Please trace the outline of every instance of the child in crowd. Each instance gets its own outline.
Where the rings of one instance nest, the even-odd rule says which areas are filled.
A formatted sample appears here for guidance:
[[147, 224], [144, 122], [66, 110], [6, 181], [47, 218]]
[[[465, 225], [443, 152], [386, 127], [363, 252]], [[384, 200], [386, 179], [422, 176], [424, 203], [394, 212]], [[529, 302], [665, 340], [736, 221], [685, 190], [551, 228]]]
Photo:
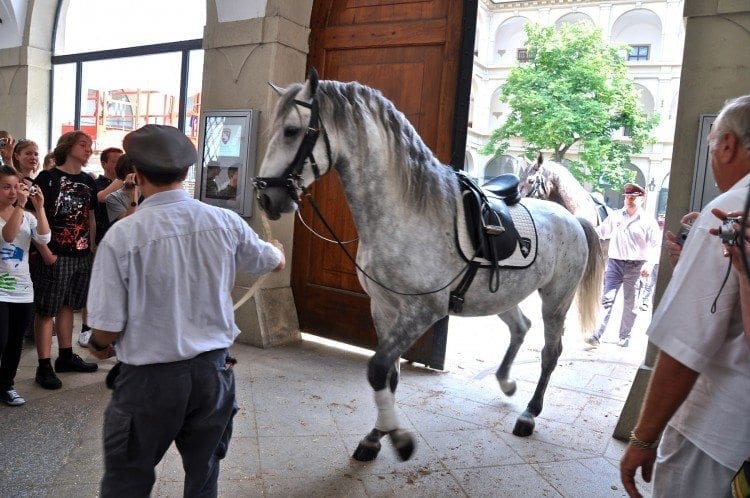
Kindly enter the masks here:
[[[51, 238], [49, 225], [44, 211], [44, 198], [41, 190], [33, 187], [31, 192], [28, 186], [22, 182], [18, 172], [10, 166], [4, 165], [0, 167], [0, 227], [2, 231], [2, 242], [0, 264], [0, 400], [9, 405], [16, 406], [23, 405], [25, 401], [14, 388], [14, 381], [21, 354], [24, 332], [30, 324], [33, 314], [33, 303], [34, 297], [28, 261], [28, 253], [32, 239], [39, 244], [46, 244]], [[35, 209], [35, 215], [23, 209], [29, 198]]]

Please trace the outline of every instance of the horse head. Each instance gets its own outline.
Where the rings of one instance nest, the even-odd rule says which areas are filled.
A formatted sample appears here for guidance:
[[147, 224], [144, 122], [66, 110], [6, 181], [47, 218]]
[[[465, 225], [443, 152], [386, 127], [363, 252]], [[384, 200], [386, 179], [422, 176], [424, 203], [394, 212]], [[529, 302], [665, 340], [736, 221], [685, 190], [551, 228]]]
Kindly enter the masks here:
[[539, 153], [536, 160], [528, 165], [520, 174], [519, 189], [521, 196], [526, 197], [530, 197], [542, 199], [549, 199], [549, 187], [545, 178], [543, 165], [543, 155]]
[[[260, 206], [270, 219], [278, 219], [283, 213], [295, 210], [299, 201], [299, 192], [304, 190], [323, 174], [329, 171], [332, 162], [330, 144], [320, 117], [317, 93], [319, 85], [318, 72], [312, 67], [304, 84], [293, 84], [284, 89], [271, 85], [281, 95], [273, 113], [270, 131], [270, 139], [261, 166], [258, 177], [253, 179]], [[315, 158], [325, 159], [322, 163]], [[323, 140], [317, 140], [322, 136]]]

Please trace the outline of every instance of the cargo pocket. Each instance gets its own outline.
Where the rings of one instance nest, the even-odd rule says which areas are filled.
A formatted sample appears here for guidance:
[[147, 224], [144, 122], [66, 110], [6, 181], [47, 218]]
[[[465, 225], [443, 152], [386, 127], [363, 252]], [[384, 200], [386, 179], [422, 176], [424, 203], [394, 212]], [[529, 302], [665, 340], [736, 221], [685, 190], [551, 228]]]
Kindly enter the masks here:
[[105, 412], [105, 420], [103, 434], [103, 442], [105, 459], [113, 463], [120, 462], [127, 462], [130, 456], [130, 446], [133, 414], [126, 413], [110, 405]]

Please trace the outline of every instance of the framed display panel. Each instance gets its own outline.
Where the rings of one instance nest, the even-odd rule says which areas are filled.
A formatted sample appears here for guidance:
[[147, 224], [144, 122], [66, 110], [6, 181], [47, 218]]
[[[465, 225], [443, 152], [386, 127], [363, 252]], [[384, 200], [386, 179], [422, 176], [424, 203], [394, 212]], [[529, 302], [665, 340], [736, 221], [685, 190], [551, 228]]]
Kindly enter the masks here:
[[718, 115], [712, 114], [710, 115], [701, 115], [700, 119], [698, 139], [696, 153], [696, 159], [693, 182], [690, 211], [701, 211], [705, 205], [719, 195], [719, 193], [710, 165], [710, 158], [708, 142], [708, 136], [712, 125]]
[[199, 146], [199, 176], [197, 180], [196, 197], [204, 202], [233, 210], [245, 217], [251, 217], [253, 206], [253, 197], [252, 177], [254, 173], [257, 139], [258, 110], [236, 110], [204, 111], [201, 118]]

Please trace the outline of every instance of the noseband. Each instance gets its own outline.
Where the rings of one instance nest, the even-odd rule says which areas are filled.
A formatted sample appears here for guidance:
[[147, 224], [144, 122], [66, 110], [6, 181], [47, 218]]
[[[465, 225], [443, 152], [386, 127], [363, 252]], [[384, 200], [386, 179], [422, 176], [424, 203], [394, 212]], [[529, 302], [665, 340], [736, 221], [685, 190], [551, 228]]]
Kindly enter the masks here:
[[312, 102], [310, 103], [294, 99], [294, 103], [310, 109], [310, 119], [304, 136], [294, 157], [280, 177], [254, 177], [253, 182], [260, 198], [260, 191], [274, 187], [286, 189], [287, 193], [294, 202], [299, 202], [298, 192], [305, 190], [301, 175], [306, 161], [309, 161], [316, 181], [321, 176], [319, 168], [313, 154], [313, 149], [322, 131], [328, 163], [328, 170], [330, 170], [332, 163], [331, 146], [325, 129], [320, 119], [318, 100], [314, 96]]

